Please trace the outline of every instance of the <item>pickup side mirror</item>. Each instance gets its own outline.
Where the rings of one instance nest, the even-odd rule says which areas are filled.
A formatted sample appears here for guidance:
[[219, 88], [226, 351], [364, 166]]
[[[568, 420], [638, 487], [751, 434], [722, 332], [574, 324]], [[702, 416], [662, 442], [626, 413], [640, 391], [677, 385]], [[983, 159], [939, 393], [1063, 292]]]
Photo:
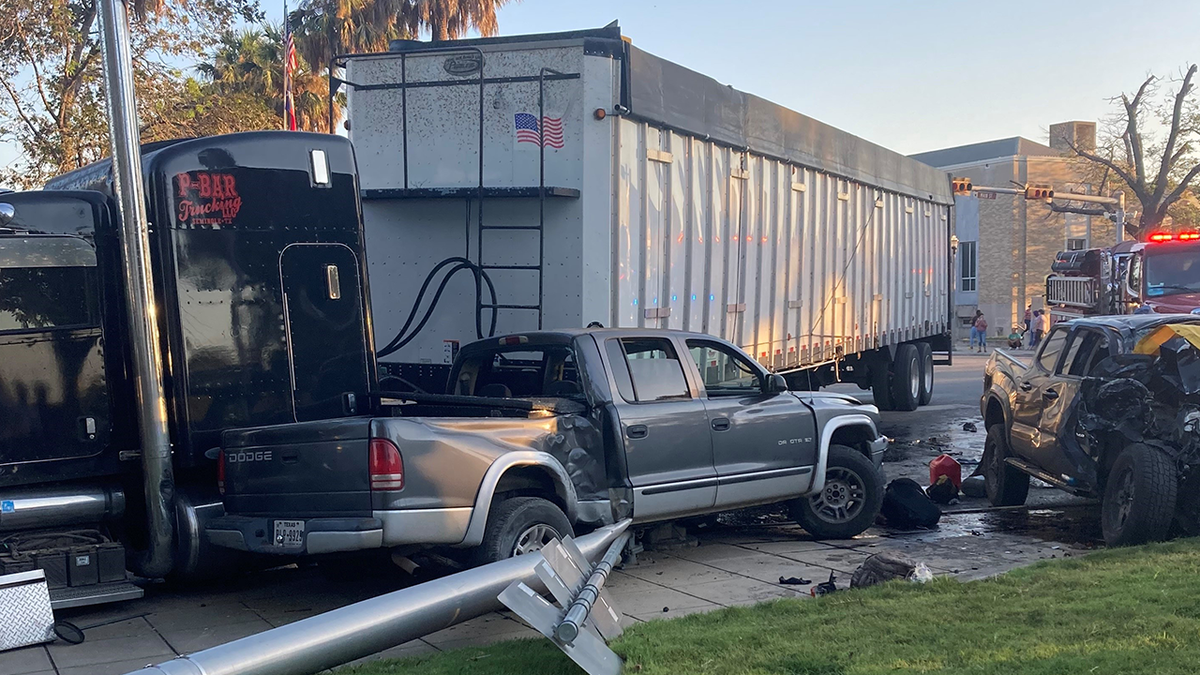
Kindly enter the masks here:
[[768, 393], [774, 393], [785, 392], [789, 389], [785, 378], [779, 374], [771, 373], [766, 376], [765, 387], [765, 391]]

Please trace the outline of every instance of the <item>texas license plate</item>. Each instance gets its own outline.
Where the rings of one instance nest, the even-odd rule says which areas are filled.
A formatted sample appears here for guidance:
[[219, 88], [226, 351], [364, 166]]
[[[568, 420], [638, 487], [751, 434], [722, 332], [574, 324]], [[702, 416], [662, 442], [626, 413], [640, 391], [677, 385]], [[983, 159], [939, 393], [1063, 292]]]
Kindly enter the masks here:
[[274, 539], [275, 545], [283, 547], [299, 547], [303, 545], [304, 521], [300, 520], [276, 520], [274, 523]]

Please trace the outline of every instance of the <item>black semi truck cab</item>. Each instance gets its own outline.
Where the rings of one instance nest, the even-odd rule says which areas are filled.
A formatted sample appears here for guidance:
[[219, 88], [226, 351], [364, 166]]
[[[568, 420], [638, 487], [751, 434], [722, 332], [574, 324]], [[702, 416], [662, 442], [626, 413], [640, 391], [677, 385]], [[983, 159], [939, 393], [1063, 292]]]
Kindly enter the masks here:
[[152, 311], [159, 330], [175, 481], [148, 498], [142, 487], [118, 210], [113, 196], [111, 162], [104, 161], [54, 179], [41, 191], [0, 193], [0, 573], [44, 568], [58, 607], [141, 594], [126, 583], [126, 555], [144, 544], [146, 499], [166, 499], [175, 509], [174, 574], [200, 576], [234, 560], [208, 547], [203, 536], [204, 521], [224, 513], [216, 487], [216, 452], [223, 429], [355, 415], [376, 383], [355, 157], [348, 141], [337, 136], [290, 132], [256, 132], [162, 143], [144, 147], [142, 158], [150, 232], [149, 254], [156, 295]]

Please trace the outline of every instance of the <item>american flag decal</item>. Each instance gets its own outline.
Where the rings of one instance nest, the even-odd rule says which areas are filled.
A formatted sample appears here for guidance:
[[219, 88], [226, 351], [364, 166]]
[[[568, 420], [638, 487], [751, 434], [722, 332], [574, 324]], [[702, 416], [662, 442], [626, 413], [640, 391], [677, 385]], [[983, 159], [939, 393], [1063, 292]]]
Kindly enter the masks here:
[[[537, 116], [531, 113], [522, 112], [514, 114], [514, 126], [517, 142], [527, 142], [537, 144], [542, 141]], [[564, 138], [562, 118], [545, 116], [542, 120], [542, 126], [544, 130], [544, 145], [558, 150], [564, 147]]]

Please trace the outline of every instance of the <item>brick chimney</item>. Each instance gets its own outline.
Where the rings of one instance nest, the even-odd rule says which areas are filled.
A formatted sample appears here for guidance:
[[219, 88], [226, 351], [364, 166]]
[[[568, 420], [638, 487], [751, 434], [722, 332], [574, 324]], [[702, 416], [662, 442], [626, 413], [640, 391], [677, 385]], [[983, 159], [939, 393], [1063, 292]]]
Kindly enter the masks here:
[[1051, 125], [1049, 134], [1050, 148], [1064, 152], [1070, 152], [1072, 145], [1081, 149], [1090, 151], [1095, 149], [1096, 139], [1096, 122], [1069, 121]]

